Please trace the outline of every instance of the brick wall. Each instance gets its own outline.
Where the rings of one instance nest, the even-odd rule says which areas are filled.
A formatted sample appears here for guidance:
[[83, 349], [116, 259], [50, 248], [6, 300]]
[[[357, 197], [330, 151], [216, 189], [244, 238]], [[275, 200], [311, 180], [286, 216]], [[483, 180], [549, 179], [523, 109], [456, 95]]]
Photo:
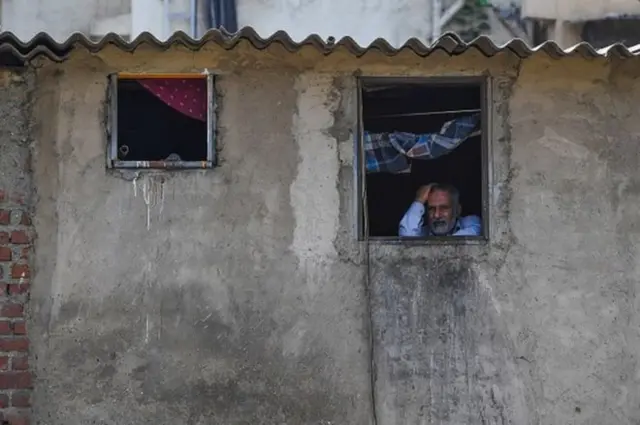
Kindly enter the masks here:
[[30, 218], [24, 195], [0, 189], [0, 416], [2, 425], [25, 425], [29, 423], [29, 410], [31, 401], [32, 375], [28, 360], [29, 342], [25, 318], [29, 293], [29, 281], [30, 275], [29, 262], [31, 255], [32, 230]]

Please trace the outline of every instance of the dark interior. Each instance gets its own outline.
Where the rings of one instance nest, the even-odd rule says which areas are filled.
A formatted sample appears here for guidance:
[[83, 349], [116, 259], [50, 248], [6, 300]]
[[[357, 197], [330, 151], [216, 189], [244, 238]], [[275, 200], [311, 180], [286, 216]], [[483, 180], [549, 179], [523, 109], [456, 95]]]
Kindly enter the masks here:
[[[118, 85], [118, 106], [117, 110], [118, 124], [118, 159], [130, 161], [157, 161], [164, 160], [172, 153], [178, 154], [183, 161], [202, 161], [207, 159], [207, 123], [187, 116], [167, 105], [137, 82], [133, 80], [119, 80]], [[124, 154], [122, 146], [128, 147], [128, 153]]]
[[[412, 162], [411, 173], [403, 174], [393, 174], [381, 173], [367, 174], [366, 180], [369, 236], [376, 237], [398, 237], [398, 225], [406, 210], [413, 201], [417, 190], [420, 186], [432, 182], [453, 184], [460, 192], [463, 215], [482, 215], [482, 150], [481, 137], [477, 136], [469, 139], [449, 154], [434, 160], [416, 160]], [[362, 101], [364, 130], [370, 132], [389, 132], [398, 131], [418, 133], [430, 133], [439, 131], [445, 122], [465, 114], [456, 113], [422, 116], [382, 117], [388, 115], [472, 109], [480, 109], [482, 100], [480, 84], [466, 85], [434, 85], [414, 84], [374, 85], [366, 84], [363, 88]]]

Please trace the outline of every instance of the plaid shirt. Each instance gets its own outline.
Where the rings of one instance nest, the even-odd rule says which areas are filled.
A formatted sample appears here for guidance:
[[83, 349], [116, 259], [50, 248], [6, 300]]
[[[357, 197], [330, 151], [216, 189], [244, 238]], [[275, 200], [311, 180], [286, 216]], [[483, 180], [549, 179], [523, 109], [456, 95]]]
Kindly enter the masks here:
[[446, 122], [438, 133], [418, 134], [401, 132], [385, 133], [364, 133], [364, 148], [367, 173], [403, 173], [410, 172], [410, 164], [409, 159], [434, 159], [444, 155], [455, 149], [463, 142], [470, 137], [479, 124], [480, 114], [474, 114]]

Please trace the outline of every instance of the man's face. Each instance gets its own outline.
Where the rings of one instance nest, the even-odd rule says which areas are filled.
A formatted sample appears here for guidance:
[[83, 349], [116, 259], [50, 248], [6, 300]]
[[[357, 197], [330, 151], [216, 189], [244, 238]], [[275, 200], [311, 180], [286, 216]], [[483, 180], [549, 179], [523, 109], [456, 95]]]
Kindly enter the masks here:
[[438, 236], [447, 235], [453, 228], [457, 219], [456, 212], [449, 193], [445, 191], [432, 191], [429, 195], [427, 204], [428, 206], [428, 223], [433, 234]]

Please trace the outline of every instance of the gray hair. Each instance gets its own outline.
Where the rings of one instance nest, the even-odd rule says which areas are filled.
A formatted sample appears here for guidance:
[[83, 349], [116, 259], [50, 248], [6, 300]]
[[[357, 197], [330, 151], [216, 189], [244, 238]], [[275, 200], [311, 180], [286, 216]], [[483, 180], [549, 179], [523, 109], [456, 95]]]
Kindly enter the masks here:
[[460, 195], [458, 189], [453, 186], [449, 184], [444, 184], [436, 183], [431, 186], [431, 191], [439, 191], [448, 193], [452, 202], [452, 206], [456, 212], [456, 215], [460, 213]]

